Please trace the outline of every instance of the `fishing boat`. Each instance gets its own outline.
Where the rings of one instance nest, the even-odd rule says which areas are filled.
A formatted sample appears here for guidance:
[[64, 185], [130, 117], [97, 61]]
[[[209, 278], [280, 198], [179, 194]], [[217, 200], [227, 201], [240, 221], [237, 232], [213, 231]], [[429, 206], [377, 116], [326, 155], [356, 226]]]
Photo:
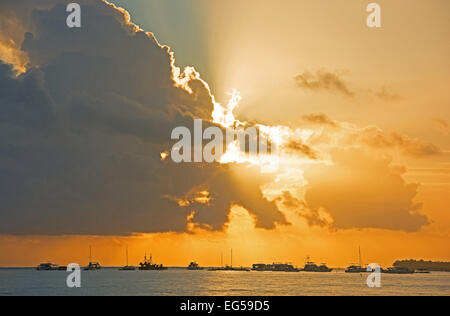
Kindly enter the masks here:
[[92, 248], [90, 245], [89, 250], [90, 248], [89, 258], [89, 262], [88, 266], [84, 268], [84, 271], [94, 271], [99, 270], [101, 269], [101, 265], [97, 262], [93, 262], [92, 259]]
[[152, 256], [151, 254], [148, 261], [147, 258], [146, 253], [144, 257], [144, 262], [139, 263], [139, 270], [144, 271], [160, 271], [167, 270], [168, 268], [163, 266], [162, 264], [160, 265], [152, 263]]
[[135, 271], [136, 269], [137, 268], [133, 266], [129, 266], [128, 263], [128, 245], [126, 248], [126, 266], [124, 266], [120, 268], [119, 267], [119, 271]]
[[362, 262], [361, 252], [361, 248], [359, 246], [359, 264], [352, 264], [348, 267], [346, 268], [345, 273], [363, 273], [368, 272], [366, 267], [365, 269]]

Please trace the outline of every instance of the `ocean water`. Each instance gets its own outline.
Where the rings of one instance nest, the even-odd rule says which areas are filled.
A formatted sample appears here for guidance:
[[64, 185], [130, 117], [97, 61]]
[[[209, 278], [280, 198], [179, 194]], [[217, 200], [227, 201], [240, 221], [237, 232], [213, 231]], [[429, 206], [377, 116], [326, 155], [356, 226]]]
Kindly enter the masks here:
[[147, 296], [162, 295], [201, 296], [205, 295], [220, 296], [268, 296], [279, 295], [283, 296], [312, 295], [440, 295], [450, 296], [450, 273], [438, 272], [427, 274], [401, 275], [392, 275], [382, 274], [382, 287], [375, 289], [368, 288], [366, 281], [368, 274], [347, 274], [342, 271], [336, 271], [329, 273], [312, 273], [302, 272], [296, 273], [274, 272], [227, 272], [189, 271], [181, 269], [170, 269], [166, 271], [138, 271], [126, 272], [111, 268], [98, 271], [81, 271], [81, 289], [69, 289], [66, 285], [66, 278], [70, 273], [62, 271], [37, 271], [33, 269], [0, 269], [0, 296], [23, 295], [31, 296], [38, 295], [52, 295], [79, 296], [92, 295]]

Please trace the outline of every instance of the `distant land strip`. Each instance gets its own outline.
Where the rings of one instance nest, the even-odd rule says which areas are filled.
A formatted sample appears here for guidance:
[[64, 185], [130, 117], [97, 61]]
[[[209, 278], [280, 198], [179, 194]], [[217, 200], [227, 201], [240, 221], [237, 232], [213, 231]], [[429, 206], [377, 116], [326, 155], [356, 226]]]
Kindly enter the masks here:
[[394, 267], [404, 267], [408, 268], [412, 270], [419, 270], [438, 271], [450, 272], [450, 262], [438, 262], [419, 260], [420, 261], [414, 260], [399, 260], [394, 263]]

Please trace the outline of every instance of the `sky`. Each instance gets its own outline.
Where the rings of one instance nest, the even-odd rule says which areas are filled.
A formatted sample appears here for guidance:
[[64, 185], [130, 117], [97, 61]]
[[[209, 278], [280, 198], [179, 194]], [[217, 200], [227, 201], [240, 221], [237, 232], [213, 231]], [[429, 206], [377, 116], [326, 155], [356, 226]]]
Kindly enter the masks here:
[[[124, 265], [125, 249], [128, 245], [131, 263], [140, 261], [146, 251], [166, 265], [183, 266], [196, 259], [201, 265], [218, 265], [232, 247], [236, 264], [247, 265], [257, 262], [287, 261], [300, 266], [306, 257], [341, 268], [357, 260], [360, 245], [365, 263], [391, 264], [397, 259], [450, 260], [450, 94], [447, 86], [450, 79], [450, 4], [444, 0], [421, 2], [380, 0], [382, 27], [373, 29], [366, 26], [366, 1], [254, 0], [115, 0], [113, 5], [98, 0], [81, 0], [83, 26], [79, 30], [65, 27], [67, 0], [47, 0], [38, 2], [5, 0], [0, 6], [0, 266], [34, 266], [41, 262], [86, 264], [91, 244], [95, 259], [106, 265]], [[170, 131], [177, 126], [192, 127], [193, 118], [202, 119], [205, 125], [227, 128], [222, 113], [230, 113], [233, 121], [264, 130], [281, 149], [280, 168], [276, 173], [262, 174], [260, 161], [242, 161], [230, 149], [232, 160], [226, 163], [176, 164], [160, 156], [171, 149]], [[228, 103], [234, 90], [242, 96], [240, 102]]]

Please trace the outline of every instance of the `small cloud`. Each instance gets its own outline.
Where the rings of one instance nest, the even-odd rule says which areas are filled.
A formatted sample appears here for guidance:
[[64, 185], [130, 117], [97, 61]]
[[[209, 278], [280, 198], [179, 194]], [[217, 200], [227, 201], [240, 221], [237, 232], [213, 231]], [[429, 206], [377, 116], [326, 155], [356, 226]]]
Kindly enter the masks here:
[[292, 139], [283, 147], [285, 148], [289, 151], [305, 156], [313, 160], [315, 160], [319, 159], [318, 154], [318, 153], [309, 146], [303, 143], [302, 141], [298, 140]]
[[441, 154], [442, 150], [437, 146], [433, 144], [395, 132], [387, 133], [375, 126], [368, 126], [359, 132], [358, 141], [373, 148], [396, 148], [401, 150], [405, 154], [412, 156], [429, 156]]
[[304, 115], [302, 118], [304, 121], [315, 124], [322, 125], [326, 125], [334, 127], [338, 127], [338, 123], [327, 116], [326, 114], [321, 113], [319, 114], [312, 114]]
[[341, 78], [339, 74], [335, 73], [329, 72], [323, 69], [320, 69], [314, 74], [306, 71], [302, 74], [295, 77], [295, 81], [299, 87], [307, 90], [316, 91], [325, 91], [336, 92], [344, 95], [348, 97], [354, 97], [354, 93], [349, 88], [346, 82]]
[[401, 96], [393, 92], [391, 88], [387, 86], [383, 86], [375, 92], [375, 96], [382, 100], [382, 101], [394, 103], [402, 101], [404, 98]]
[[450, 126], [448, 122], [446, 120], [438, 118], [433, 118], [432, 120], [433, 122], [441, 132], [445, 135], [449, 135], [450, 133]]

